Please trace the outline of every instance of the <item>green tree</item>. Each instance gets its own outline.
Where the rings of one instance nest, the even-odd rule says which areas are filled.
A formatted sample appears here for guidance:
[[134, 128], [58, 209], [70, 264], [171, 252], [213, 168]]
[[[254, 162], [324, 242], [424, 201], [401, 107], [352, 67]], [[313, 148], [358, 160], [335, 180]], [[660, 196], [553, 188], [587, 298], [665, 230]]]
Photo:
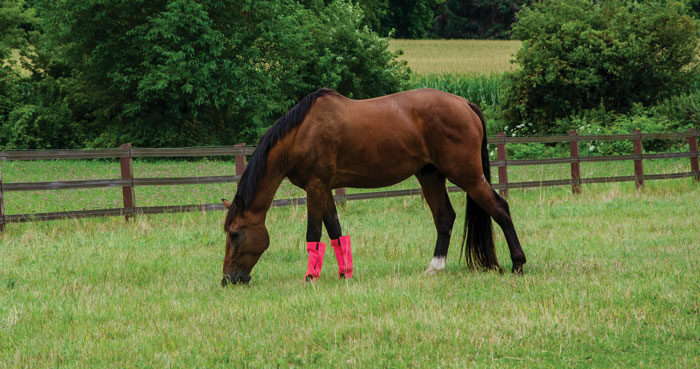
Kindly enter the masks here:
[[[362, 11], [349, 2], [337, 0], [312, 10], [292, 0], [270, 1], [176, 0], [128, 0], [117, 2], [102, 0], [60, 1], [35, 0], [41, 19], [41, 32], [37, 37], [36, 74], [43, 75], [42, 82], [51, 84], [58, 95], [53, 100], [69, 108], [73, 122], [64, 122], [64, 127], [80, 126], [79, 140], [89, 146], [112, 146], [129, 141], [142, 146], [163, 146], [237, 143], [243, 141], [254, 142], [265, 129], [303, 96], [322, 86], [334, 88], [345, 94], [359, 98], [381, 95], [399, 90], [408, 81], [408, 68], [388, 50], [388, 42], [362, 26]], [[31, 121], [33, 114], [17, 112], [16, 118]]]
[[611, 0], [598, 2], [577, 0], [556, 1], [545, 0], [521, 11], [513, 28], [514, 37], [523, 40], [523, 46], [514, 58], [521, 68], [507, 76], [503, 108], [505, 119], [512, 124], [532, 123], [537, 133], [556, 132], [554, 121], [582, 110], [601, 107], [608, 111], [625, 112], [637, 103], [647, 106], [687, 89], [697, 73], [697, 57], [698, 33], [695, 21], [687, 15], [685, 5], [679, 2], [653, 1], [644, 2]]
[[517, 12], [530, 0], [448, 0], [436, 8], [436, 16], [434, 24], [434, 31], [437, 36], [443, 38], [490, 38], [503, 39], [508, 38], [511, 25], [515, 20]]
[[[27, 10], [23, 0], [5, 0], [0, 5], [0, 127], [3, 126], [18, 94], [16, 85], [22, 76], [21, 62], [22, 58], [22, 52], [26, 52], [29, 45], [27, 29], [31, 27], [35, 20], [31, 11]], [[3, 134], [0, 138], [0, 144], [2, 144], [2, 140], [5, 135]]]

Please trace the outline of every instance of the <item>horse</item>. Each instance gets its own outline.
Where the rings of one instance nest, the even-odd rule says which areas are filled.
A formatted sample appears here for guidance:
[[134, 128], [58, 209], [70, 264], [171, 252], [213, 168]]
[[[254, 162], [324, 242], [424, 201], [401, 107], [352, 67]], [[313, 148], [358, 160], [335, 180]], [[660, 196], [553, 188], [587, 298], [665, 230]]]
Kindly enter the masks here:
[[432, 274], [443, 271], [456, 215], [446, 189], [446, 178], [468, 193], [462, 243], [469, 268], [501, 270], [493, 242], [492, 218], [502, 228], [510, 253], [513, 273], [522, 273], [526, 258], [513, 225], [508, 203], [492, 189], [484, 117], [478, 106], [461, 97], [434, 89], [418, 89], [365, 100], [352, 100], [326, 87], [305, 96], [261, 137], [246, 169], [242, 174], [233, 201], [221, 199], [227, 209], [224, 225], [226, 237], [222, 285], [250, 282], [251, 271], [271, 242], [264, 220], [283, 178], [306, 191], [307, 217], [306, 241], [309, 261], [304, 281], [316, 281], [319, 277], [326, 245], [320, 241], [324, 224], [336, 254], [340, 278], [351, 278], [353, 273], [350, 237], [342, 233], [332, 190], [339, 187], [372, 188], [390, 186], [415, 175], [432, 214], [437, 232], [434, 254], [425, 273]]

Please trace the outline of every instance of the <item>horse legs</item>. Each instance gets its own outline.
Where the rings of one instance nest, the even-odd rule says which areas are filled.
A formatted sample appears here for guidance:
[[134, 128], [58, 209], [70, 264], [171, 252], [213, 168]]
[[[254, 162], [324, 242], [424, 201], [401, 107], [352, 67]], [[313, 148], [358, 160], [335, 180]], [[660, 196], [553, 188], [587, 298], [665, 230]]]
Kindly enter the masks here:
[[526, 259], [525, 254], [521, 246], [513, 224], [509, 208], [507, 201], [497, 194], [486, 181], [482, 176], [478, 176], [481, 180], [472, 179], [467, 181], [463, 181], [458, 178], [454, 180], [450, 178], [451, 181], [457, 184], [482, 208], [492, 217], [501, 228], [503, 232], [510, 251], [510, 255], [513, 265], [512, 272], [522, 273]]
[[325, 211], [323, 214], [323, 223], [326, 229], [330, 239], [339, 239], [342, 235], [341, 227], [338, 216], [337, 211], [333, 197], [331, 192], [328, 192]]
[[338, 263], [338, 273], [340, 278], [351, 278], [353, 274], [353, 270], [350, 235], [342, 236], [341, 228], [335, 204], [332, 193], [329, 191], [327, 196], [326, 207], [323, 217], [323, 221], [331, 241], [331, 245], [334, 249], [336, 259]]
[[313, 184], [306, 187], [307, 197], [307, 219], [306, 246], [309, 256], [307, 270], [305, 277], [306, 282], [313, 281], [319, 278], [325, 252], [326, 245], [320, 242], [321, 236], [323, 216], [327, 206], [327, 196], [324, 186], [317, 184]]
[[437, 239], [433, 258], [425, 272], [427, 274], [434, 274], [444, 270], [446, 258], [448, 251], [453, 224], [456, 216], [449, 199], [445, 185], [445, 176], [441, 173], [433, 165], [428, 165], [415, 174], [422, 188], [423, 194], [430, 209], [433, 216], [437, 232]]

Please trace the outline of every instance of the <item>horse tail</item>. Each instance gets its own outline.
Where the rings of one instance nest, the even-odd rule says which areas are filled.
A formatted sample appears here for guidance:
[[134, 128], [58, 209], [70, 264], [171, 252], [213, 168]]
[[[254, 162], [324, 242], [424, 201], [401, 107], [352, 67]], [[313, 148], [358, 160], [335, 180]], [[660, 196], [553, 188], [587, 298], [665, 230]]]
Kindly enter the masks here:
[[[490, 215], [467, 193], [466, 213], [462, 243], [467, 265], [471, 268], [500, 269], [497, 258], [493, 238], [493, 228]], [[483, 175], [488, 183], [491, 184], [491, 178], [489, 156], [487, 146], [486, 123], [482, 112], [478, 106], [469, 101], [469, 106], [477, 115], [481, 121], [483, 130], [483, 138], [481, 148], [481, 155]]]

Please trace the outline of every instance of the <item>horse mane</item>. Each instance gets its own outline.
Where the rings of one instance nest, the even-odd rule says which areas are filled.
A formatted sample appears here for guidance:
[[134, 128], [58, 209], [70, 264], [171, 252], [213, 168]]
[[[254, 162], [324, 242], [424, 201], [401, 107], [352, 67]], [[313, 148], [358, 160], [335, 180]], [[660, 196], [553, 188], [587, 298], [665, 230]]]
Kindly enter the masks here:
[[[252, 201], [259, 182], [266, 168], [267, 159], [270, 149], [283, 137], [289, 132], [300, 125], [313, 104], [318, 98], [328, 94], [337, 94], [336, 91], [326, 88], [321, 88], [304, 97], [272, 126], [266, 131], [260, 139], [253, 153], [249, 162], [238, 183], [238, 188], [235, 196], [240, 198], [244, 208], [248, 208]], [[228, 226], [233, 220], [235, 213], [235, 205], [232, 205], [229, 210], [225, 222], [225, 226]]]

